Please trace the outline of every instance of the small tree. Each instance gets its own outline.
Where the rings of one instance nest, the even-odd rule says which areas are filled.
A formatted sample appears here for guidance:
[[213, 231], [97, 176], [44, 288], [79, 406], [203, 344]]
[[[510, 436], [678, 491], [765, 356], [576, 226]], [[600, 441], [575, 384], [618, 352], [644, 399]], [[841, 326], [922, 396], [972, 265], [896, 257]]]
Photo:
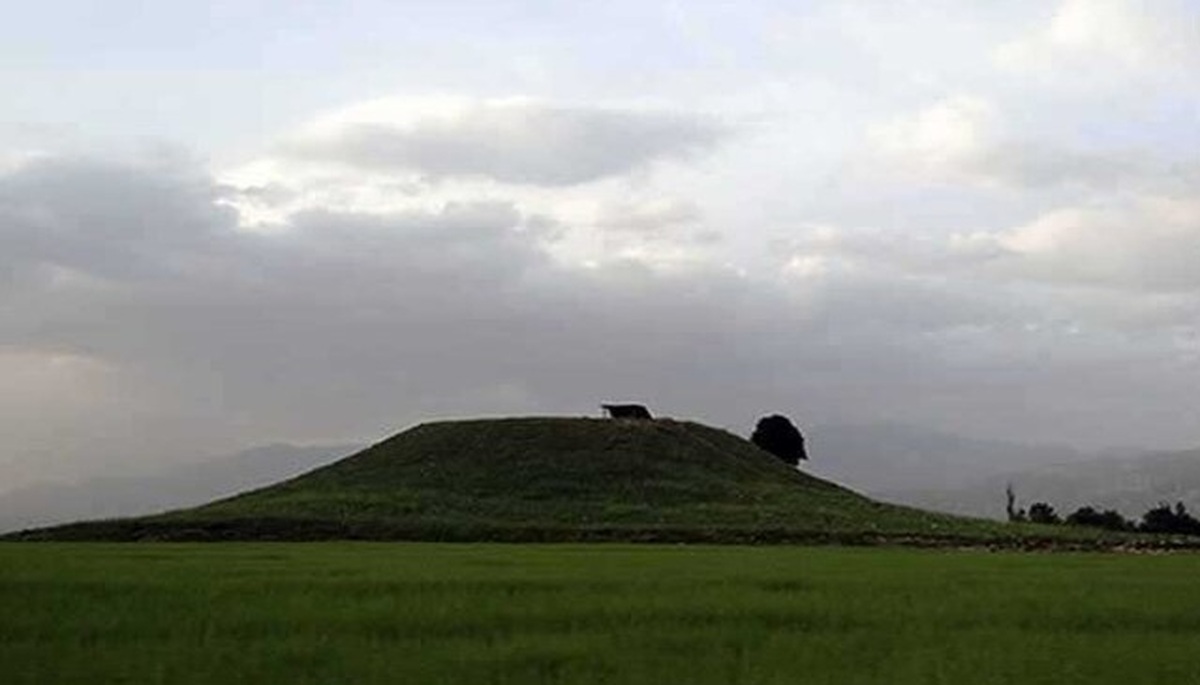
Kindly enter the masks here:
[[1006, 496], [1006, 513], [1008, 521], [1013, 522], [1024, 520], [1025, 516], [1024, 511], [1019, 511], [1016, 507], [1016, 499], [1014, 490], [1011, 482], [1008, 482], [1005, 492]]
[[765, 417], [759, 420], [751, 437], [751, 441], [760, 448], [776, 456], [785, 462], [793, 466], [798, 465], [801, 460], [807, 460], [804, 438], [801, 433], [787, 417], [778, 414]]

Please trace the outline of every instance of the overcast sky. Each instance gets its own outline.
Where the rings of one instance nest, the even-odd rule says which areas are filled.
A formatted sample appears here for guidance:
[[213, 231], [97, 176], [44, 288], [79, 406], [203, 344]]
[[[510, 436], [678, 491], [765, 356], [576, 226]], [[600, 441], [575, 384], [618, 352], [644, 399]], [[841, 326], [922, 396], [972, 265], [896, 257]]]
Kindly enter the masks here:
[[372, 441], [419, 421], [454, 416], [542, 413], [595, 414], [599, 400], [642, 400], [658, 411], [747, 432], [760, 414], [781, 411], [805, 425], [894, 421], [980, 436], [1084, 445], [1197, 446], [1200, 437], [1200, 7], [1189, 0], [718, 2], [350, 1], [74, 2], [47, 0], [10, 6], [0, 27], [0, 491], [36, 481], [129, 471], [268, 441]]

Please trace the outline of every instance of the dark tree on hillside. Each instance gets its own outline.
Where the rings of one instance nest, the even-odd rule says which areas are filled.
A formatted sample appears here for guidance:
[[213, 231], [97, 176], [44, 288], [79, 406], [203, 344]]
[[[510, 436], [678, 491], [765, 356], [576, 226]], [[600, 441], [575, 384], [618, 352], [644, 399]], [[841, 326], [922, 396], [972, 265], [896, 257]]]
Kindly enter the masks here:
[[801, 433], [787, 417], [778, 414], [765, 417], [759, 420], [751, 437], [751, 441], [760, 448], [775, 455], [785, 462], [791, 465], [797, 465], [802, 460], [807, 460], [804, 438]]
[[1057, 524], [1061, 522], [1053, 506], [1044, 502], [1038, 502], [1030, 505], [1027, 516], [1029, 521], [1034, 523], [1051, 524]]
[[1157, 507], [1146, 512], [1143, 516], [1142, 522], [1139, 528], [1142, 532], [1193, 535], [1200, 535], [1200, 521], [1189, 514], [1182, 502], [1178, 502], [1173, 509], [1165, 503], [1161, 504]]
[[1134, 525], [1115, 510], [1100, 511], [1090, 506], [1083, 506], [1067, 516], [1065, 522], [1070, 525], [1088, 526], [1118, 531], [1127, 531], [1133, 529]]
[[1006, 513], [1008, 521], [1013, 522], [1024, 520], [1025, 514], [1023, 510], [1018, 511], [1016, 507], [1016, 499], [1014, 490], [1011, 482], [1006, 485]]

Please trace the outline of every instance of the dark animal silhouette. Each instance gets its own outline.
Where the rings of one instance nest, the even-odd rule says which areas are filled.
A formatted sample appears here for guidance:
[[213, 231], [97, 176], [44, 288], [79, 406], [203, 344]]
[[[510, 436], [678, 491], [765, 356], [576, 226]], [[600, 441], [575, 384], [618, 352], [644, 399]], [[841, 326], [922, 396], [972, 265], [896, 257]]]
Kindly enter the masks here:
[[606, 412], [610, 418], [617, 419], [625, 418], [634, 419], [649, 420], [653, 418], [650, 412], [644, 405], [636, 404], [600, 404], [601, 408]]

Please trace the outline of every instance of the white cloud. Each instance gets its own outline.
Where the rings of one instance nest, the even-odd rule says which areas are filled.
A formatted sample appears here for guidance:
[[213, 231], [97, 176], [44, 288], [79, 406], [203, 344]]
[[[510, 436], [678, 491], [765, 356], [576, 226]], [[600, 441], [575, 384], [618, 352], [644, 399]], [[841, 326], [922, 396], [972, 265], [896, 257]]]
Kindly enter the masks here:
[[867, 133], [873, 152], [867, 163], [874, 169], [877, 164], [894, 179], [995, 188], [1050, 188], [1068, 186], [1109, 191], [1122, 186], [1156, 184], [1173, 181], [1181, 172], [1168, 161], [1150, 158], [1139, 153], [1102, 144], [1093, 149], [1073, 149], [1057, 141], [1015, 134], [997, 106], [979, 96], [959, 95], [934, 102], [926, 107], [870, 126]]
[[1111, 84], [1121, 76], [1148, 75], [1156, 77], [1165, 71], [1174, 74], [1186, 73], [1200, 65], [1200, 21], [1189, 3], [1170, 0], [1151, 3], [1134, 0], [1062, 0], [1046, 23], [1026, 35], [1004, 44], [996, 50], [995, 59], [999, 65], [1050, 80], [1095, 84]]
[[1015, 274], [1038, 280], [1140, 290], [1200, 291], [1200, 201], [1160, 197], [1137, 197], [1105, 207], [1059, 209], [1043, 215], [1028, 224], [985, 238], [1004, 252], [998, 262]]
[[[528, 99], [392, 98], [361, 103], [312, 118], [310, 122], [287, 134], [267, 154], [222, 169], [223, 203], [239, 210], [244, 226], [264, 234], [288, 229], [295, 214], [317, 211], [356, 214], [438, 213], [446, 206], [482, 203], [506, 204], [545, 229], [553, 225], [557, 239], [551, 249], [556, 259], [577, 264], [609, 259], [630, 259], [660, 268], [674, 268], [708, 258], [718, 232], [704, 221], [704, 208], [661, 181], [665, 175], [686, 173], [682, 164], [659, 166], [656, 162], [684, 159], [722, 139], [725, 130], [703, 116], [639, 109], [566, 106]], [[414, 158], [402, 155], [383, 164], [359, 163], [339, 147], [349, 132], [362, 131], [364, 125], [419, 152]], [[369, 152], [396, 152], [385, 140], [362, 149]], [[436, 172], [429, 165], [450, 165]]]
[[[1032, 310], [1034, 319], [1078, 319], [1123, 329], [1164, 329], [1188, 320], [1200, 304], [1200, 203], [1189, 197], [1125, 194], [1087, 205], [1067, 205], [1044, 211], [1029, 221], [998, 230], [953, 232], [944, 236], [910, 235], [893, 231], [818, 227], [783, 248], [785, 271], [806, 283], [915, 283], [992, 294], [1018, 289], [1028, 291], [1019, 298], [1041, 303]], [[992, 310], [983, 317], [999, 317], [999, 310]]]
[[979, 96], [959, 95], [941, 100], [917, 112], [874, 125], [868, 129], [868, 137], [876, 152], [883, 158], [901, 166], [905, 173], [915, 171], [926, 178], [954, 181], [973, 176], [977, 165], [994, 144], [997, 113], [994, 105]]
[[699, 220], [701, 212], [694, 202], [677, 198], [657, 198], [645, 201], [614, 201], [600, 206], [595, 223], [598, 228], [612, 231], [655, 234], [693, 224]]

